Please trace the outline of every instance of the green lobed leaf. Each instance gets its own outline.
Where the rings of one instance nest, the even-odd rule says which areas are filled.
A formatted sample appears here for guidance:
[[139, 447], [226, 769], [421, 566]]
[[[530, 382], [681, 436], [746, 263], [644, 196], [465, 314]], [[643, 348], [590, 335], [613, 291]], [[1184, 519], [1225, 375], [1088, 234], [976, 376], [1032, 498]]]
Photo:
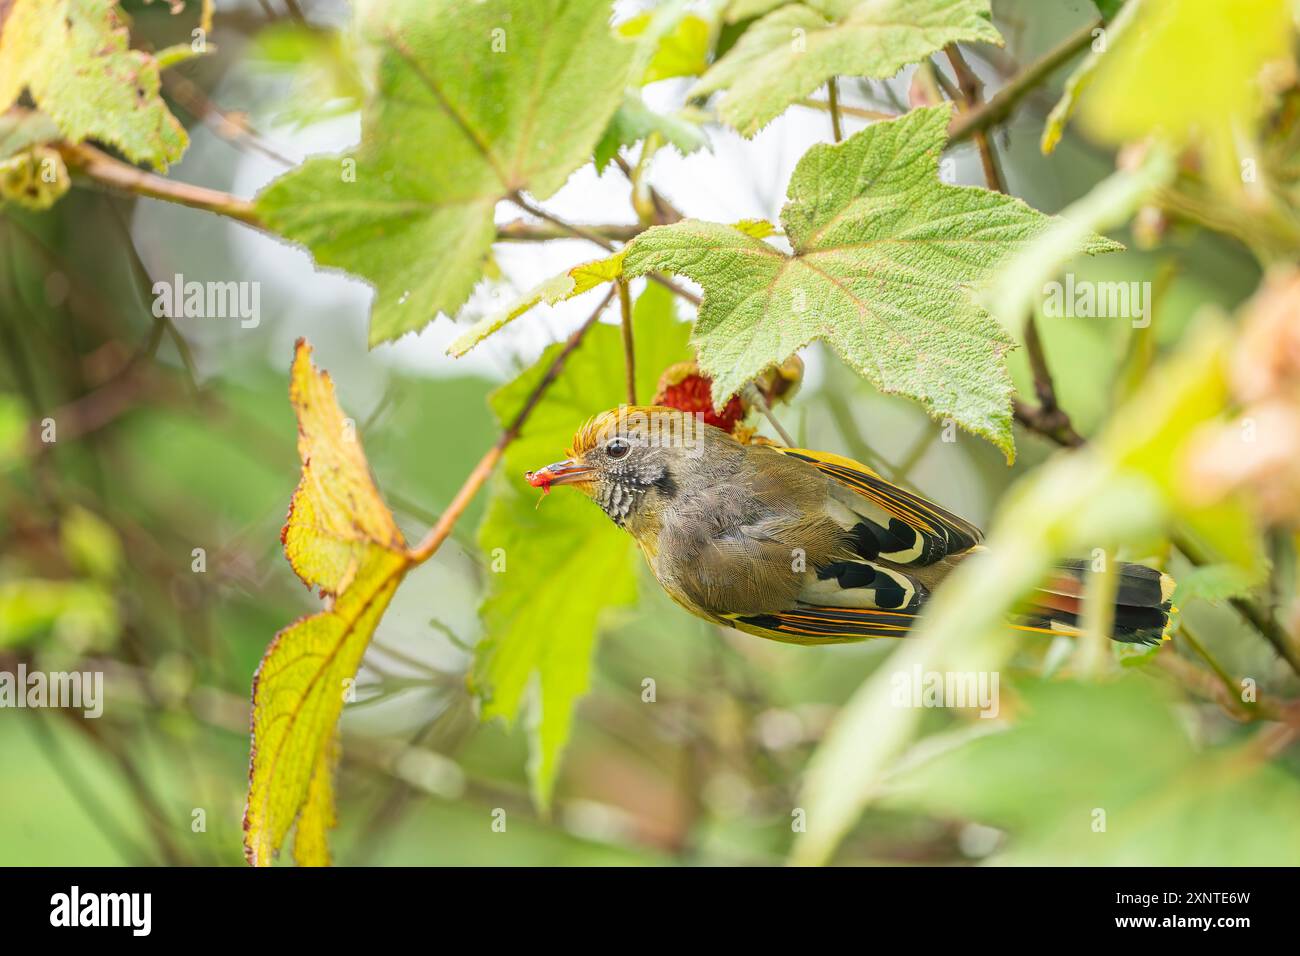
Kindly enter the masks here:
[[[537, 804], [547, 806], [554, 785], [560, 755], [569, 737], [576, 700], [587, 690], [598, 627], [606, 611], [635, 601], [637, 555], [633, 539], [615, 527], [596, 506], [571, 489], [558, 488], [538, 505], [538, 492], [526, 486], [521, 475], [562, 457], [578, 427], [591, 416], [626, 401], [621, 332], [616, 326], [598, 325], [591, 330], [527, 421], [521, 436], [509, 446], [478, 540], [489, 559], [504, 558], [504, 570], [492, 576], [490, 592], [481, 609], [486, 635], [477, 648], [472, 684], [484, 698], [483, 717], [518, 718], [530, 686], [535, 686], [530, 712], [530, 775]], [[670, 292], [651, 283], [638, 299], [634, 309], [638, 398], [648, 400], [664, 367], [687, 358], [687, 324], [675, 321]], [[562, 346], [548, 348], [536, 364], [492, 395], [491, 405], [503, 425], [515, 416]]]
[[747, 137], [753, 135], [793, 103], [805, 97], [837, 75], [890, 78], [906, 64], [922, 60], [954, 41], [981, 41], [1001, 45], [1002, 38], [990, 20], [989, 0], [872, 0], [856, 3], [851, 0], [809, 0], [776, 9], [749, 27], [734, 46], [691, 88], [691, 97], [726, 90], [718, 106], [721, 117]]
[[0, 113], [10, 108], [26, 89], [42, 113], [54, 121], [66, 139], [76, 142], [92, 138], [113, 144], [134, 162], [146, 162], [163, 169], [180, 158], [188, 144], [188, 136], [161, 99], [159, 66], [149, 54], [130, 48], [128, 30], [115, 0], [15, 0], [4, 21], [0, 40]]
[[375, 60], [375, 93], [363, 112], [362, 145], [346, 155], [314, 158], [270, 185], [257, 199], [257, 211], [271, 229], [309, 248], [319, 264], [344, 268], [376, 286], [369, 339], [372, 345], [396, 338], [462, 306], [480, 276], [495, 233], [493, 215], [497, 202], [521, 189], [541, 198], [551, 195], [587, 160], [624, 94], [631, 49], [613, 37], [608, 26], [609, 0], [488, 0], [478, 3], [377, 0], [359, 11], [359, 34]]
[[[1014, 456], [1009, 395], [1012, 385], [1004, 357], [1014, 342], [975, 301], [970, 287], [988, 280], [1001, 263], [1042, 236], [1057, 221], [1013, 198], [984, 189], [947, 185], [937, 180], [938, 157], [945, 144], [950, 106], [920, 109], [866, 129], [835, 146], [818, 145], [806, 152], [793, 173], [781, 219], [794, 254], [790, 255], [738, 227], [690, 220], [645, 231], [629, 245], [624, 266], [629, 275], [661, 270], [688, 276], [705, 288], [694, 337], [702, 368], [714, 379], [714, 403], [723, 403], [766, 367], [782, 361], [815, 339], [825, 339], [849, 365], [883, 391], [913, 397], [937, 418], [948, 417]], [[1119, 246], [1095, 234], [1079, 243], [1083, 252], [1099, 253]]]

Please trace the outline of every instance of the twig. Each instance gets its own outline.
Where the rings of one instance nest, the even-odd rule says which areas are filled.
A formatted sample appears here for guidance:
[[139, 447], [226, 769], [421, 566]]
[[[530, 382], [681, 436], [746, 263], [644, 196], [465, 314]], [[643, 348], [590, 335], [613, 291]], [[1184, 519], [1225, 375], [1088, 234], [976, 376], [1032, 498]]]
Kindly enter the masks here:
[[244, 144], [283, 166], [289, 168], [299, 164], [270, 145], [260, 133], [214, 104], [198, 86], [187, 78], [172, 71], [162, 73], [164, 88], [179, 105], [192, 116], [206, 125], [218, 136], [237, 146]]
[[1111, 665], [1110, 638], [1114, 631], [1115, 603], [1118, 586], [1118, 579], [1113, 552], [1103, 551], [1101, 571], [1094, 569], [1086, 576], [1082, 613], [1082, 633], [1075, 652], [1074, 661], [1083, 675], [1091, 679], [1098, 679]]
[[141, 399], [156, 394], [160, 388], [153, 380], [129, 368], [97, 389], [73, 399], [29, 425], [27, 439], [27, 454], [33, 457], [52, 451], [56, 446], [41, 439], [42, 421], [46, 416], [57, 423], [59, 442], [63, 442], [93, 433], [115, 421], [136, 406]]
[[625, 360], [628, 403], [633, 406], [637, 405], [636, 386], [635, 357], [631, 302], [627, 281], [622, 278], [615, 283], [620, 303], [622, 338]]
[[451, 533], [460, 517], [490, 476], [506, 448], [518, 435], [524, 424], [546, 391], [558, 376], [569, 356], [579, 345], [589, 329], [593, 326], [614, 295], [615, 290], [611, 288], [583, 324], [571, 334], [566, 343], [528, 397], [520, 411], [470, 473], [447, 508], [409, 556], [412, 564], [419, 564], [429, 559]]
[[78, 172], [103, 185], [133, 194], [162, 200], [217, 213], [252, 226], [262, 227], [252, 202], [221, 191], [171, 180], [137, 168], [114, 158], [91, 145], [63, 143], [57, 147], [68, 169]]
[[73, 727], [102, 748], [115, 762], [133, 797], [140, 807], [144, 821], [156, 844], [160, 857], [167, 866], [181, 866], [187, 858], [173, 836], [173, 826], [163, 806], [140, 770], [132, 756], [119, 740], [113, 738], [89, 721], [70, 716], [65, 719]]
[[[570, 223], [532, 204], [517, 191], [508, 198], [523, 210], [548, 222], [574, 236], [586, 239], [611, 252], [616, 250], [612, 242], [582, 226]], [[661, 274], [649, 273], [647, 278], [658, 283], [698, 307], [701, 303], [701, 298]]]
[[930, 64], [930, 73], [941, 90], [949, 99], [955, 102], [960, 98], [960, 93], [938, 66], [931, 61], [923, 61]]
[[[1287, 633], [1267, 608], [1250, 598], [1238, 596], [1230, 598], [1229, 602], [1238, 613], [1273, 646], [1276, 651], [1290, 666], [1296, 674], [1300, 676], [1300, 656]], [[1178, 530], [1170, 537], [1174, 544], [1193, 565], [1200, 566], [1211, 563], [1211, 558], [1197, 542], [1184, 532]]]
[[[965, 60], [956, 44], [952, 44], [945, 50], [958, 82], [959, 91], [964, 101], [966, 111], [977, 109], [981, 104], [983, 85], [977, 76]], [[988, 187], [999, 192], [1007, 193], [1006, 185], [986, 130], [981, 129], [974, 132], [984, 174]]]
[[1274, 709], [1262, 707], [1260, 702], [1247, 702], [1241, 699], [1240, 683], [1236, 681], [1193, 633], [1184, 621], [1179, 624], [1177, 635], [1209, 666], [1217, 677], [1226, 693], [1225, 705], [1238, 711], [1245, 710], [1248, 716], [1275, 716]]
[[1016, 421], [1026, 428], [1051, 440], [1064, 447], [1077, 448], [1085, 444], [1085, 440], [1073, 427], [1068, 414], [1058, 407], [1048, 411], [1028, 404], [1018, 399], [1013, 399], [1013, 414]]
[[828, 390], [825, 394], [827, 409], [835, 423], [842, 440], [849, 445], [852, 456], [875, 468], [892, 481], [902, 481], [903, 477], [898, 469], [868, 445], [862, 438], [860, 430], [846, 401], [834, 390]]
[[[1037, 411], [1022, 403], [1017, 403], [1014, 411], [1018, 420], [1034, 423], [1035, 430], [1051, 429], [1062, 443], [1076, 448], [1083, 441], [1074, 429], [1067, 415], [1060, 409], [1057, 401], [1054, 382], [1032, 310], [1025, 320], [1024, 337], [1039, 407]], [[978, 108], [983, 86], [954, 43], [946, 49], [948, 57], [958, 81], [961, 95], [970, 109]], [[988, 188], [1006, 194], [1007, 188], [994, 149], [986, 130], [980, 129], [973, 132], [977, 144]]]
[[1040, 405], [1040, 413], [1049, 416], [1055, 416], [1054, 420], [1057, 427], [1063, 427], [1073, 432], [1069, 419], [1060, 409], [1055, 389], [1054, 380], [1046, 359], [1045, 350], [1038, 332], [1034, 316], [1031, 311], [1025, 322], [1024, 335], [1028, 359], [1031, 367], [1036, 395]]
[[954, 72], [958, 87], [958, 91], [968, 107], [972, 108], [978, 105], [983, 84], [965, 60], [957, 44], [953, 43], [946, 47], [944, 52]]
[[[155, 318], [154, 330], [157, 337], [151, 340], [148, 354], [152, 357], [161, 341], [161, 332], [166, 332], [172, 340], [187, 376], [192, 394], [196, 394], [200, 391], [197, 367], [189, 344], [170, 317], [165, 312]], [[130, 262], [131, 270], [139, 288], [142, 304], [147, 301], [145, 293], [152, 290], [154, 283], [136, 247], [128, 225], [116, 203], [106, 198], [115, 224], [120, 232]]]
[[[222, 191], [176, 181], [130, 165], [87, 144], [62, 144], [58, 149], [69, 168], [96, 183], [122, 193], [152, 198], [222, 215], [259, 229], [266, 228], [257, 213], [253, 202]], [[607, 243], [629, 241], [643, 230], [637, 225], [610, 224], [575, 227], [551, 222], [540, 225], [518, 220], [498, 226], [497, 241], [542, 241], [573, 236], [575, 228], [602, 238], [601, 246], [611, 248]]]
[[557, 228], [574, 236], [583, 238], [611, 252], [616, 251], [616, 246], [612, 241], [582, 225], [570, 223], [529, 202], [517, 189], [508, 198], [527, 213], [550, 223]]
[[[670, 224], [686, 217], [650, 183], [644, 183], [656, 212], [656, 224]], [[621, 155], [615, 153], [613, 160], [627, 179], [635, 187], [638, 181], [638, 174]], [[644, 175], [640, 174], [640, 179], [644, 181]], [[642, 164], [638, 161], [638, 168]]]
[[[877, 121], [895, 119], [899, 114], [890, 112], [850, 106], [837, 103], [836, 107], [841, 115]], [[811, 98], [805, 98], [797, 101], [798, 105], [827, 111], [831, 110], [831, 104], [827, 101]]]
[[[572, 232], [566, 228], [550, 223], [535, 224], [521, 219], [498, 225], [496, 241], [544, 241], [562, 238], [572, 238]], [[627, 242], [643, 231], [643, 227], [638, 225], [605, 224], [601, 225], [584, 225], [584, 229], [616, 242]]]
[[1093, 31], [1102, 24], [1100, 20], [1085, 25], [1039, 59], [1009, 80], [987, 103], [957, 115], [949, 129], [950, 142], [959, 142], [1006, 119], [1022, 99], [1060, 67], [1090, 45]]
[[762, 414], [788, 447], [797, 447], [797, 444], [776, 418], [761, 391], [757, 386], [751, 384], [749, 397], [751, 402]]
[[838, 143], [843, 140], [838, 91], [837, 77], [832, 76], [827, 83], [828, 103], [834, 141]]

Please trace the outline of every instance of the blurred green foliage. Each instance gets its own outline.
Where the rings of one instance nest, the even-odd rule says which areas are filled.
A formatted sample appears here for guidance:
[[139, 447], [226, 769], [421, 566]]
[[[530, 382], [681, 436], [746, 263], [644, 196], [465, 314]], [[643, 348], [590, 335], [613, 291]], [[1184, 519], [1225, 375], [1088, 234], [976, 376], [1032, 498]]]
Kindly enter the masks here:
[[[1296, 591], [1295, 530], [1263, 527], [1238, 501], [1202, 503], [1185, 483], [1192, 426], [1239, 411], [1225, 361], [1241, 339], [1265, 265], [1294, 256], [1295, 76], [1242, 92], [1259, 52], [1248, 29], [1213, 72], [1176, 43], [1080, 90], [1107, 111], [1106, 82], [1126, 90], [1149, 70], [1171, 80], [1101, 131], [1107, 144], [1135, 138], [1166, 113], [1176, 121], [1170, 148], [1196, 144], [1181, 83], [1193, 73], [1217, 105], [1209, 168], [1188, 155], [1115, 203], [1093, 189], [1147, 171], [1068, 127], [1051, 157], [1038, 151], [1045, 120], [1070, 71], [1051, 74], [990, 136], [1011, 192], [1047, 213], [1069, 208], [1128, 247], [1100, 260], [1070, 259], [1069, 242], [1006, 278], [1034, 313], [1061, 409], [1102, 448], [1048, 462], [1056, 447], [1022, 428], [1012, 469], [992, 445], [960, 432], [952, 442], [915, 402], [880, 393], [819, 344], [807, 350], [814, 374], [781, 418], [802, 444], [854, 456], [986, 526], [1004, 555], [955, 586], [916, 643], [802, 648], [719, 631], [680, 612], [647, 577], [628, 542], [585, 502], [556, 493], [539, 508], [518, 473], [559, 457], [573, 428], [623, 395], [619, 331], [597, 325], [489, 487], [470, 504], [446, 545], [397, 592], [357, 677], [357, 700], [345, 707], [335, 857], [342, 864], [756, 864], [784, 862], [826, 809], [839, 829], [815, 848], [836, 863], [1288, 863], [1300, 858], [1299, 755], [1293, 741], [1300, 681], [1239, 606], [1251, 600], [1284, 635]], [[444, 326], [367, 352], [367, 297], [273, 241], [206, 213], [97, 188], [72, 189], [44, 213], [5, 203], [0, 222], [0, 668], [102, 671], [108, 703], [97, 721], [63, 710], [0, 709], [0, 864], [239, 864], [247, 774], [249, 682], [272, 634], [321, 606], [284, 563], [278, 536], [299, 470], [286, 378], [294, 339], [308, 335], [362, 436], [376, 483], [410, 541], [437, 520], [570, 327], [559, 313], [520, 318], [525, 331], [470, 367], [442, 355]], [[310, 29], [238, 7], [217, 12], [213, 51], [167, 70], [145, 120], [164, 102], [193, 140], [171, 179], [246, 195], [296, 163], [270, 158], [344, 146], [367, 93], [343, 3], [305, 3]], [[1160, 650], [1090, 658], [1068, 641], [975, 633], [1013, 603], [1056, 551], [1096, 547], [1161, 564], [1177, 578], [1180, 632]], [[578, 146], [624, 144], [631, 186], [608, 168], [626, 202], [607, 218], [628, 223], [655, 207], [648, 184], [688, 194], [693, 168], [653, 163], [666, 140], [689, 152], [708, 104], [684, 102], [705, 40], [715, 60], [780, 3], [732, 1], [704, 38], [693, 19], [667, 24], [668, 47], [608, 56], [641, 59], [676, 96], [674, 113], [602, 75], [600, 124], [586, 116]], [[1003, 679], [1003, 721], [984, 721], [969, 710], [873, 711], [871, 694], [911, 657], [943, 667], [997, 668]], [[1086, 4], [1008, 0], [991, 5], [1005, 48], [967, 47], [990, 92], [1097, 16]], [[260, 281], [264, 308], [259, 327], [153, 315], [153, 283], [183, 271], [187, 278]], [[1042, 315], [1039, 267], [1084, 281], [1151, 283], [1152, 325]], [[648, 399], [661, 366], [681, 356], [686, 333], [658, 285], [638, 302], [638, 396]], [[1225, 190], [1223, 125], [1247, 105], [1264, 187]], [[139, 55], [189, 41], [192, 22], [159, 4], [129, 3], [131, 45]], [[437, 238], [456, 259], [454, 307], [473, 283], [509, 299], [508, 279], [455, 229]], [[842, 102], [860, 109], [905, 110], [909, 84], [840, 78]], [[0, 160], [52, 141], [57, 131], [12, 112], [0, 127]], [[443, 143], [428, 135], [363, 148], [401, 150], [414, 195]], [[373, 246], [358, 253], [384, 282], [391, 314], [409, 286]], [[770, 192], [767, 177], [721, 149], [691, 155]], [[1006, 359], [1017, 394], [1034, 401], [1036, 380], [1023, 347]], [[423, 279], [435, 252], [404, 237], [402, 263]], [[976, 144], [953, 148], [965, 184], [982, 184]], [[781, 128], [801, 152], [831, 134], [827, 118], [823, 129]], [[538, 710], [538, 673], [575, 714]], [[307, 190], [291, 195], [302, 223], [328, 215]], [[577, 95], [546, 113], [558, 137], [577, 112]], [[1182, 533], [1212, 560], [1197, 570], [1170, 541]], [[557, 189], [579, 156], [546, 165], [545, 190]], [[587, 543], [610, 560], [565, 576]], [[88, 128], [81, 110], [75, 127], [110, 148], [128, 141]], [[475, 228], [508, 184], [490, 181]], [[713, 122], [703, 127], [713, 144], [738, 142]], [[492, 573], [494, 546], [505, 546], [509, 573]], [[336, 160], [316, 160], [312, 173], [337, 179]], [[319, 256], [329, 236], [305, 230]]]

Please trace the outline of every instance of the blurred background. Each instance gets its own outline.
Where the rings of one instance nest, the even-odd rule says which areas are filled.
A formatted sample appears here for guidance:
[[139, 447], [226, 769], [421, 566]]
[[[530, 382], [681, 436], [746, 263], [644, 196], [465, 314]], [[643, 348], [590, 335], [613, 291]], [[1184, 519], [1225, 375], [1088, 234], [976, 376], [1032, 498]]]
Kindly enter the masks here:
[[[94, 722], [63, 711], [0, 711], [0, 864], [243, 864], [240, 824], [248, 779], [248, 687], [263, 650], [279, 628], [320, 606], [284, 561], [278, 536], [299, 471], [286, 379], [295, 338], [307, 336], [359, 430], [378, 485], [410, 541], [419, 539], [499, 432], [485, 398], [586, 317], [602, 292], [533, 312], [459, 361], [444, 355], [460, 328], [444, 316], [418, 334], [367, 351], [368, 286], [316, 268], [305, 252], [214, 214], [77, 187], [48, 212], [0, 209], [0, 668], [102, 669], [110, 704]], [[345, 709], [335, 859], [342, 864], [763, 864], [785, 860], [803, 766], [840, 707], [892, 649], [877, 643], [809, 649], [719, 631], [682, 613], [646, 578], [639, 602], [603, 628], [590, 694], [581, 701], [548, 819], [529, 800], [525, 728], [480, 722], [466, 684], [487, 570], [473, 535], [485, 505], [477, 500], [446, 545], [398, 591], [358, 675], [359, 700]], [[345, 149], [360, 136], [356, 105], [319, 77], [341, 68], [307, 32], [345, 23], [343, 2], [217, 2], [212, 54], [167, 71], [163, 92], [193, 143], [169, 177], [247, 197], [310, 154]], [[780, 419], [806, 445], [864, 459], [977, 523], [984, 523], [1008, 488], [1056, 449], [1021, 432], [1014, 468], [989, 444], [963, 433], [951, 444], [915, 404], [881, 395], [818, 345], [806, 351], [805, 385]], [[777, 218], [792, 167], [811, 143], [832, 141], [827, 113], [795, 107], [750, 141], [710, 124], [710, 148], [684, 157], [667, 148], [656, 157], [653, 182], [678, 208], [703, 219]], [[1160, 288], [1158, 346], [1174, 342], [1207, 302], [1232, 310], [1258, 287], [1259, 266], [1239, 243], [1190, 229], [1147, 251], [1121, 231], [1129, 251], [1107, 258], [1105, 280], [1149, 280]], [[1007, 849], [1005, 832], [921, 802], [878, 805], [865, 814], [835, 856], [843, 864], [975, 863]], [[1054, 156], [1042, 157], [1037, 141], [1066, 72], [1060, 71], [995, 136], [1010, 191], [1045, 212], [1059, 211], [1114, 170], [1114, 156], [1070, 131]], [[1090, 436], [1113, 408], [1130, 329], [1118, 319], [1040, 321], [1061, 402], [1082, 434]], [[1097, 14], [1086, 0], [994, 0], [1005, 50], [974, 45], [966, 54], [989, 91]], [[1199, 601], [1186, 619], [1222, 667], [1286, 696], [1300, 689], [1271, 648], [1227, 607]], [[261, 288], [261, 323], [152, 316], [152, 283], [180, 274], [194, 281], [256, 280]], [[497, 245], [498, 278], [482, 284], [464, 314], [477, 317], [598, 250], [581, 241]], [[1101, 740], [1117, 741], [1110, 758], [1053, 764], [1062, 786], [1080, 774], [1135, 772], [1147, 760], [1141, 703], [1121, 697], [1078, 717]], [[636, 223], [622, 172], [584, 167], [545, 206], [576, 222]], [[128, 2], [134, 46], [156, 49], [188, 40], [192, 19], [160, 3]], [[1176, 707], [1196, 741], [1229, 744], [1252, 732], [1209, 699], [1187, 696]], [[840, 81], [844, 103], [870, 109], [906, 102], [911, 68], [891, 82]], [[1021, 815], [1053, 812], [1031, 786], [1018, 791], [1015, 761], [1003, 768], [1002, 802]], [[1051, 642], [1028, 639], [1012, 665], [1027, 676], [1043, 672]], [[984, 185], [978, 153], [970, 143], [954, 149], [957, 182]], [[689, 78], [652, 84], [646, 98], [661, 109], [680, 105]], [[30, 443], [32, 422], [57, 421], [56, 443]], [[1294, 747], [1272, 765], [1284, 777], [1300, 773]], [[1033, 394], [1020, 351], [1011, 357], [1018, 388]], [[493, 808], [509, 811], [507, 833], [490, 828]], [[658, 684], [654, 707], [640, 701], [646, 676]], [[1072, 270], [1085, 279], [1096, 264], [1080, 260]], [[618, 3], [620, 17], [652, 4]], [[1079, 860], [1062, 844], [1056, 863]]]

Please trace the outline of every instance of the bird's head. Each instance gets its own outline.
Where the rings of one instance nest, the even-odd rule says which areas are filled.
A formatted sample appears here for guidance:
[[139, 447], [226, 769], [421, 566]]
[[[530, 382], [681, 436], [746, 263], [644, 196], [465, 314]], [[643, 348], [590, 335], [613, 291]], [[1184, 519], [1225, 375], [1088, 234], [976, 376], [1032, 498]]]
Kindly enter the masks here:
[[551, 485], [570, 484], [594, 500], [620, 526], [657, 511], [667, 500], [676, 496], [690, 469], [691, 462], [702, 455], [707, 432], [716, 431], [692, 414], [661, 406], [622, 406], [595, 416], [579, 429], [568, 452], [568, 458], [527, 474], [528, 483], [548, 491]]

